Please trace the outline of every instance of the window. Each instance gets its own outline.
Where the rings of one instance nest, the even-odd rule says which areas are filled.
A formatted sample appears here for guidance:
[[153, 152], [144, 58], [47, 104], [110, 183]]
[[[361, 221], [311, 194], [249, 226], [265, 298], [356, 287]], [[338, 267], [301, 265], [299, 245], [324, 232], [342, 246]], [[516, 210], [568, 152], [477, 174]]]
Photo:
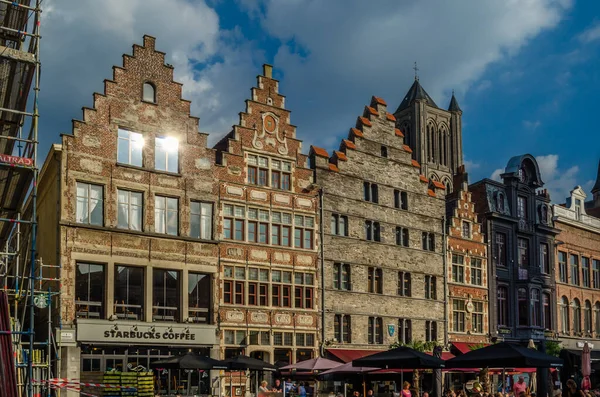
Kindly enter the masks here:
[[104, 308], [105, 274], [104, 265], [87, 263], [77, 263], [76, 268], [75, 290], [76, 298], [76, 314], [77, 318], [92, 318], [103, 319], [105, 311]]
[[366, 240], [371, 241], [375, 241], [379, 242], [381, 241], [380, 234], [380, 226], [379, 222], [375, 222], [370, 220], [366, 220], [368, 221], [365, 221], [365, 236]]
[[452, 254], [452, 281], [459, 283], [464, 283], [464, 255]]
[[579, 285], [579, 259], [578, 255], [570, 254], [570, 258], [571, 280], [571, 284], [575, 285]]
[[531, 301], [531, 311], [530, 326], [540, 327], [542, 325], [541, 321], [540, 302], [540, 293], [538, 289], [533, 289], [530, 291]]
[[[269, 276], [269, 271], [266, 269], [260, 269], [252, 267], [248, 269], [248, 275], [247, 279], [250, 280], [247, 285], [248, 291], [248, 305], [257, 306], [269, 306], [268, 296], [269, 284], [268, 286]], [[289, 277], [291, 283], [291, 274]]]
[[518, 326], [528, 326], [528, 321], [529, 314], [528, 301], [527, 290], [524, 288], [517, 288], [518, 312]]
[[143, 163], [142, 158], [142, 149], [144, 145], [144, 141], [142, 134], [126, 130], [118, 129], [118, 145], [117, 162], [119, 163], [142, 167]]
[[179, 172], [178, 163], [178, 145], [179, 143], [177, 139], [173, 137], [157, 137], [155, 140], [155, 169], [175, 173]]
[[140, 231], [142, 230], [143, 208], [143, 197], [141, 192], [135, 192], [119, 189], [117, 190], [118, 202], [118, 228]]
[[334, 335], [339, 343], [351, 343], [351, 319], [349, 315], [336, 314], [334, 317]]
[[575, 216], [577, 220], [579, 220], [581, 215], [581, 207], [582, 203], [580, 199], [575, 199]]
[[583, 286], [589, 288], [590, 286], [590, 258], [586, 257], [582, 257], [581, 259], [582, 269], [582, 276]]
[[86, 183], [77, 182], [76, 187], [77, 202], [76, 207], [76, 222], [85, 224], [101, 226], [103, 225], [103, 186]]
[[248, 183], [261, 186], [267, 186], [268, 182], [269, 162], [269, 158], [252, 155], [248, 155], [247, 161], [248, 163]]
[[559, 278], [560, 282], [567, 283], [567, 254], [564, 252], [560, 251], [558, 252], [559, 272]]
[[209, 274], [188, 272], [188, 320], [197, 323], [211, 324], [211, 315], [211, 294], [212, 288], [211, 275]]
[[423, 250], [434, 251], [435, 251], [435, 238], [434, 233], [432, 233], [422, 232], [422, 246]]
[[388, 151], [386, 146], [382, 145], [381, 148], [381, 155], [382, 157], [386, 157], [387, 159], [388, 155]]
[[223, 302], [227, 304], [236, 304], [243, 305], [245, 301], [245, 284], [246, 272], [244, 267], [238, 267], [224, 266]]
[[519, 267], [528, 267], [529, 265], [529, 259], [528, 248], [529, 242], [528, 240], [523, 238], [519, 238], [518, 241], [518, 263]]
[[465, 238], [471, 238], [471, 223], [467, 221], [462, 221], [462, 237]]
[[154, 85], [148, 82], [147, 82], [143, 84], [143, 91], [142, 100], [146, 102], [156, 103], [155, 89]]
[[368, 344], [383, 344], [383, 321], [381, 317], [369, 317], [368, 322]]
[[483, 315], [484, 317], [483, 308], [483, 302], [477, 301], [473, 302], [473, 311], [471, 315], [472, 325], [472, 333], [483, 334], [484, 332]]
[[118, 265], [115, 270], [114, 293], [114, 312], [119, 319], [134, 320], [144, 321], [144, 301], [145, 297], [144, 290], [144, 268], [138, 267], [122, 266]]
[[[280, 245], [285, 247], [289, 247], [291, 243], [292, 213], [282, 213], [274, 211], [275, 212], [271, 212], [271, 245]], [[261, 240], [265, 240], [262, 236], [262, 229], [264, 229], [266, 234], [267, 226], [259, 226], [259, 230], [261, 234]], [[259, 210], [260, 217], [263, 217], [263, 210]], [[268, 220], [268, 211], [265, 219]], [[303, 216], [299, 218], [304, 222]], [[312, 240], [308, 243], [312, 244]], [[299, 221], [297, 225], [300, 225]]]
[[226, 205], [224, 207], [224, 222], [223, 231], [225, 239], [231, 239], [241, 241], [245, 240], [244, 232], [244, 228], [245, 208], [241, 206]]
[[[253, 208], [249, 208], [247, 213], [248, 221], [248, 232], [247, 241], [265, 244], [268, 244], [269, 240], [269, 223], [270, 215], [268, 210], [261, 210]], [[274, 239], [271, 240], [274, 244], [279, 245], [279, 238], [280, 230], [278, 226], [277, 228], [273, 228]], [[288, 244], [289, 242], [289, 233], [288, 235]], [[242, 241], [243, 239], [243, 232], [242, 234]]]
[[271, 187], [277, 189], [290, 190], [291, 186], [291, 162], [276, 160], [271, 160]]
[[543, 300], [543, 306], [544, 324], [544, 329], [549, 330], [553, 329], [552, 326], [552, 320], [550, 296], [547, 292], [542, 294]]
[[298, 248], [309, 249], [313, 249], [314, 220], [314, 217], [306, 216], [296, 215], [294, 216], [295, 236], [295, 247]]
[[550, 264], [548, 254], [548, 244], [544, 243], [540, 243], [540, 269], [542, 273], [546, 274], [550, 274]]
[[348, 236], [348, 220], [347, 216], [336, 214], [331, 214], [331, 233], [335, 235]]
[[292, 307], [291, 297], [292, 285], [292, 281], [291, 280], [292, 276], [292, 272], [280, 271], [272, 271], [271, 274], [271, 301], [272, 306], [281, 307]]
[[517, 211], [518, 217], [521, 219], [527, 219], [527, 200], [526, 198], [522, 196], [518, 196]]
[[464, 300], [453, 299], [453, 332], [465, 332], [465, 319], [466, 315], [465, 304]]
[[394, 190], [394, 204], [395, 208], [406, 210], [408, 210], [408, 203], [407, 192], [404, 191]]
[[576, 297], [573, 301], [573, 330], [576, 334], [581, 332], [581, 306], [580, 302]]
[[480, 258], [472, 258], [470, 259], [471, 263], [471, 284], [481, 286], [482, 284], [482, 259]]
[[[310, 333], [296, 333], [296, 346], [310, 347], [314, 347], [315, 345], [315, 335]], [[268, 335], [268, 332], [264, 332], [267, 333]]]
[[405, 344], [408, 344], [412, 342], [412, 320], [400, 318], [398, 324], [398, 341]]
[[425, 278], [425, 298], [434, 300], [437, 299], [437, 294], [436, 277], [434, 276], [426, 275]]
[[396, 241], [396, 245], [407, 247], [409, 246], [409, 233], [408, 229], [400, 227], [396, 227], [395, 234]]
[[179, 214], [178, 203], [178, 199], [176, 198], [161, 196], [156, 195], [155, 198], [155, 232], [170, 235], [178, 235], [178, 218]]
[[600, 302], [596, 302], [594, 306], [595, 326], [595, 335], [597, 338], [600, 334]]
[[373, 183], [365, 182], [363, 184], [363, 197], [365, 201], [369, 201], [374, 203], [378, 203], [378, 185]]
[[[250, 345], [270, 345], [270, 332], [266, 331], [249, 331], [249, 337]], [[298, 335], [302, 335], [304, 336], [305, 334], [296, 334]], [[306, 334], [307, 337], [311, 334]]]
[[294, 272], [295, 305], [293, 305], [297, 308], [312, 309], [314, 302], [314, 275], [310, 273], [304, 273]]
[[437, 323], [434, 321], [426, 321], [425, 324], [425, 336], [426, 342], [436, 342], [437, 340]]
[[569, 334], [570, 332], [569, 309], [569, 304], [568, 300], [564, 295], [561, 299], [560, 306], [561, 326], [561, 330], [563, 334]]
[[586, 335], [591, 335], [592, 331], [592, 309], [591, 302], [588, 300], [585, 301], [584, 312], [584, 326], [583, 330]]
[[411, 295], [411, 274], [408, 272], [398, 272], [398, 283], [397, 294], [400, 296], [410, 297]]
[[347, 290], [347, 291], [351, 290], [351, 272], [349, 264], [339, 263], [334, 263], [333, 288], [340, 290]]
[[600, 289], [600, 260], [594, 259], [592, 262], [592, 276], [593, 288]]
[[382, 270], [381, 268], [369, 267], [368, 270], [368, 292], [382, 294], [383, 292], [383, 288]]
[[190, 236], [195, 238], [206, 239], [212, 239], [212, 225], [213, 205], [209, 203], [190, 201]]
[[495, 257], [496, 265], [504, 267], [507, 266], [507, 255], [506, 238], [506, 234], [502, 233], [495, 233]]
[[179, 272], [177, 271], [158, 269], [153, 269], [153, 321], [160, 321], [175, 322], [180, 321], [179, 315], [180, 299], [180, 293]]
[[498, 325], [505, 325], [503, 326], [509, 325], [508, 318], [508, 300], [507, 302], [508, 295], [506, 287], [500, 286], [497, 291], [498, 299]]

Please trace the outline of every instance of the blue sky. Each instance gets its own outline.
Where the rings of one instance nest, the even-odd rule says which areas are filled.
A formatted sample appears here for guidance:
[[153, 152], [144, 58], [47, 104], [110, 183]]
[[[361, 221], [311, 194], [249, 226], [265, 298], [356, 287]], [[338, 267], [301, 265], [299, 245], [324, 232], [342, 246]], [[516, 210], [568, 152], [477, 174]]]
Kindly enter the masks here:
[[46, 0], [42, 31], [42, 88], [40, 100], [43, 156], [52, 142], [58, 142], [60, 132], [70, 132], [72, 118], [80, 118], [81, 106], [90, 106], [93, 91], [102, 91], [102, 80], [111, 76], [111, 65], [121, 63], [121, 53], [130, 53], [132, 43], [141, 43], [144, 32], [157, 37], [157, 49], [167, 53], [168, 62], [175, 66], [176, 79], [184, 84], [184, 96], [193, 101], [193, 115], [200, 117], [200, 130], [211, 133], [211, 142], [216, 142], [236, 121], [263, 62], [273, 64], [294, 123], [298, 128], [298, 137], [304, 140], [306, 153], [311, 143], [331, 149], [337, 146], [372, 95], [382, 96], [394, 110], [413, 80], [413, 62], [418, 61], [421, 84], [440, 106], [447, 106], [453, 88], [463, 110], [463, 145], [471, 181], [497, 175], [511, 156], [528, 152], [538, 157], [543, 177], [555, 200], [560, 202], [577, 183], [589, 191], [600, 157], [600, 136], [594, 119], [600, 85], [600, 2], [565, 0], [499, 0], [482, 2], [477, 0], [379, 0], [375, 3], [356, 0], [197, 0], [104, 0], [100, 2], [82, 2], [78, 0]]

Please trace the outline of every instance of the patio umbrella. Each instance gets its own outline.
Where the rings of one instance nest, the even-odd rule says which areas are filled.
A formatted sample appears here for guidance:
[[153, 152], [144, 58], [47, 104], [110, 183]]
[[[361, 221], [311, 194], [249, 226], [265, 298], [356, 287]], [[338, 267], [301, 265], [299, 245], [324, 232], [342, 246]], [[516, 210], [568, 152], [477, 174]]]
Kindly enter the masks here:
[[[264, 361], [247, 356], [243, 355], [239, 355], [239, 356], [232, 358], [224, 360], [224, 362], [228, 370], [232, 371], [235, 370], [242, 370], [267, 371], [274, 372], [278, 369], [273, 365]], [[234, 397], [233, 390], [232, 377], [230, 371], [230, 393], [231, 397]], [[257, 388], [258, 391], [258, 385]]]
[[321, 375], [362, 375], [363, 381], [363, 396], [366, 396], [366, 391], [365, 374], [370, 372], [380, 370], [376, 367], [365, 367], [353, 366], [354, 362], [350, 362], [338, 366], [327, 371], [321, 373]]
[[[529, 387], [530, 389], [530, 393], [535, 393], [537, 390], [537, 372], [533, 372], [530, 378]], [[528, 349], [531, 349], [536, 350], [535, 344], [533, 340], [531, 339], [530, 338], [528, 345]]]
[[311, 359], [307, 360], [298, 363], [285, 366], [279, 369], [282, 370], [287, 370], [308, 371], [326, 371], [339, 366], [343, 363], [319, 357]]
[[361, 366], [391, 369], [415, 369], [444, 368], [444, 361], [439, 358], [423, 353], [417, 351], [405, 346], [396, 348], [352, 361], [354, 366], [363, 367]]
[[589, 346], [587, 342], [584, 345], [582, 353], [582, 373], [583, 377], [589, 377], [591, 373], [591, 351]]
[[521, 367], [532, 368], [532, 367], [539, 368], [562, 367], [564, 360], [522, 346], [517, 344], [506, 342], [502, 342], [474, 350], [462, 355], [449, 360], [445, 363], [447, 368], [469, 368], [478, 367], [507, 368]]
[[186, 354], [178, 356], [173, 356], [168, 358], [155, 361], [150, 364], [150, 368], [179, 369], [196, 369], [200, 370], [223, 369], [228, 369], [224, 362], [203, 356], [199, 356], [190, 352]]

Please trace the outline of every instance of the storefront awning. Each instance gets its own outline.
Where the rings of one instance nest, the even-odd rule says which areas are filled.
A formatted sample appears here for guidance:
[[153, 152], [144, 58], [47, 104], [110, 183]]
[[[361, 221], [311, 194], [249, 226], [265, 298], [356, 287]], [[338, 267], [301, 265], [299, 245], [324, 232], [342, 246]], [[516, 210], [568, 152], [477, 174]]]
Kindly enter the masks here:
[[483, 347], [486, 347], [490, 345], [488, 344], [469, 343], [465, 342], [452, 342], [452, 344], [460, 353], [465, 354], [471, 351], [473, 346], [478, 346], [483, 345]]
[[384, 351], [385, 350], [368, 350], [346, 349], [327, 349], [327, 351], [345, 363], [377, 353]]

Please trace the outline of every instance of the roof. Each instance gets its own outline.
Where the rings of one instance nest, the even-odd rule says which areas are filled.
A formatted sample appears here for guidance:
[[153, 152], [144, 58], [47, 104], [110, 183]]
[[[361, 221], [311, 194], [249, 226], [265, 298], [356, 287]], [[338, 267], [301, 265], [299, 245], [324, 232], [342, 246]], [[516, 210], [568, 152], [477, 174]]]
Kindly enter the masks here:
[[402, 101], [395, 113], [406, 108], [412, 104], [416, 100], [424, 100], [429, 105], [437, 108], [438, 107], [431, 97], [427, 93], [420, 84], [418, 79], [415, 79], [413, 84]]
[[450, 111], [462, 111], [460, 107], [453, 92], [451, 99], [448, 109]]
[[324, 149], [319, 147], [313, 146], [311, 146], [312, 149], [316, 155], [329, 158], [329, 156], [328, 152]]
[[376, 102], [382, 105], [388, 106], [387, 105], [387, 103], [382, 98], [375, 96], [373, 96], [373, 98], [375, 101]]
[[595, 184], [590, 192], [595, 193], [596, 191], [600, 191], [600, 160], [599, 160], [597, 176]]
[[444, 183], [443, 185], [441, 182], [433, 180], [433, 182], [432, 180], [434, 186], [439, 189], [445, 189]]

